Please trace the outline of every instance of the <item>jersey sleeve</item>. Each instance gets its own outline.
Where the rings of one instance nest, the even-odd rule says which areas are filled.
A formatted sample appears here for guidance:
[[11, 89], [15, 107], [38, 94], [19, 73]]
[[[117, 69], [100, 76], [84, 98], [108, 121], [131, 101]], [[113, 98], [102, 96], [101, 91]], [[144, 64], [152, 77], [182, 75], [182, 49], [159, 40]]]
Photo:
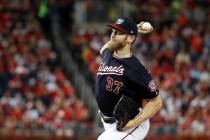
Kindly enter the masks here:
[[[155, 81], [156, 80], [153, 80], [147, 69], [144, 67], [143, 69], [142, 67], [141, 73], [140, 80], [138, 80], [138, 84], [142, 86], [140, 87], [142, 87], [144, 92], [140, 93], [142, 94], [142, 98], [147, 99], [152, 99], [158, 96], [159, 92], [157, 85]], [[142, 80], [142, 82], [139, 81]]]
[[152, 99], [158, 96], [159, 95], [159, 91], [156, 83], [155, 80], [153, 80], [152, 78], [145, 81], [146, 86], [145, 84], [145, 92], [142, 93], [142, 97], [145, 99]]
[[144, 65], [143, 65], [138, 61], [137, 63], [137, 61], [133, 63], [136, 64], [132, 66], [133, 70], [132, 69], [132, 74], [128, 74], [131, 76], [129, 76], [132, 80], [135, 83], [132, 83], [136, 85], [134, 87], [139, 93], [137, 94], [141, 94], [140, 96], [144, 99], [152, 99], [158, 96], [159, 92], [157, 85], [155, 81], [156, 80], [153, 80], [150, 74]]
[[109, 59], [109, 58], [112, 54], [112, 52], [107, 48], [105, 49], [104, 49], [101, 55], [102, 59], [104, 60]]

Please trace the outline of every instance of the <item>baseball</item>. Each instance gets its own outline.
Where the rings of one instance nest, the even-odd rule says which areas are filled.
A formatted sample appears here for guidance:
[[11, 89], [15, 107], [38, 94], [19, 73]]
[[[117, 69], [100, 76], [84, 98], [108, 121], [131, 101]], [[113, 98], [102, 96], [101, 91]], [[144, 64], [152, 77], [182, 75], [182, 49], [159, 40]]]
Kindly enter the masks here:
[[148, 22], [144, 22], [142, 26], [142, 29], [145, 30], [150, 30], [151, 26], [152, 27], [150, 23]]

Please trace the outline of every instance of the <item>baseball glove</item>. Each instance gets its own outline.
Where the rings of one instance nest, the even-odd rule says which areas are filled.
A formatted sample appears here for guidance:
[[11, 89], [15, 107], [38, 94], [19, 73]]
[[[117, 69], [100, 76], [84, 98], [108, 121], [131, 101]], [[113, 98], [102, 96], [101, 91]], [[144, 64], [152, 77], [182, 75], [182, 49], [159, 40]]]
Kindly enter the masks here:
[[118, 102], [115, 106], [113, 112], [113, 114], [115, 118], [117, 121], [117, 130], [121, 131], [123, 127], [127, 124], [129, 120], [133, 119], [139, 112], [137, 103], [131, 98], [127, 96], [122, 95], [122, 96]]

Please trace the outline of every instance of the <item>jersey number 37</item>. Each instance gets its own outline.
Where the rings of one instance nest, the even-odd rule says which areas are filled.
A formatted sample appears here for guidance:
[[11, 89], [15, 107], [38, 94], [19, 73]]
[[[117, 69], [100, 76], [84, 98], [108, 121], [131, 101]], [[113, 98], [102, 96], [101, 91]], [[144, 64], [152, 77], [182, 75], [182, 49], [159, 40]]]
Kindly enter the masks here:
[[117, 81], [118, 80], [114, 80], [110, 77], [107, 77], [107, 81], [106, 90], [111, 91], [116, 94], [119, 94], [119, 91], [122, 86], [123, 86], [123, 82]]

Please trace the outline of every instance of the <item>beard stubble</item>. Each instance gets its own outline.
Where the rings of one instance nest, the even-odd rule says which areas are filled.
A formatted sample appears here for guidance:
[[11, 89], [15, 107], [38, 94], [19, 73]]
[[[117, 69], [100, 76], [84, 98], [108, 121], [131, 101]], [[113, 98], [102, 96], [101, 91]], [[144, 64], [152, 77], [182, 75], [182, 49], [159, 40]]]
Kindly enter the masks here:
[[115, 40], [111, 46], [109, 46], [109, 49], [112, 51], [116, 51], [121, 49], [125, 46], [125, 42], [126, 38], [121, 42], [116, 42]]

